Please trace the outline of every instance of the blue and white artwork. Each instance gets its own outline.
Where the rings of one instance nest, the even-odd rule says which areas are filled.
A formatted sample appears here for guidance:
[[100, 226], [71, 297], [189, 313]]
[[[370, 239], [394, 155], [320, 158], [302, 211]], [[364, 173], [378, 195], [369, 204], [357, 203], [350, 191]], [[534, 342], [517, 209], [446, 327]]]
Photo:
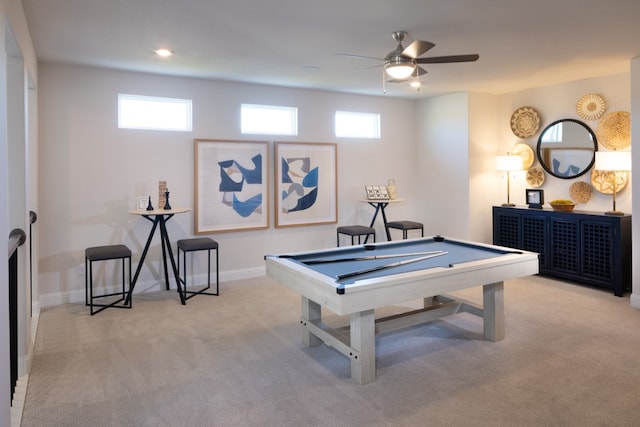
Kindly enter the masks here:
[[336, 193], [337, 185], [337, 163], [336, 144], [330, 143], [294, 143], [276, 142], [274, 162], [277, 168], [276, 179], [276, 223], [276, 227], [283, 227], [337, 222], [337, 197]]
[[319, 178], [319, 167], [311, 167], [311, 161], [310, 157], [292, 158], [281, 158], [282, 175], [281, 190], [281, 208], [284, 213], [305, 210], [313, 206], [317, 199]]
[[[220, 170], [220, 178], [219, 191], [222, 196], [223, 203], [231, 208], [238, 214], [243, 217], [247, 217], [256, 212], [261, 212], [262, 206], [262, 195], [260, 188], [262, 181], [262, 155], [256, 155], [251, 159], [252, 167], [243, 167], [238, 160], [232, 159], [225, 160], [218, 162]], [[253, 184], [258, 184], [258, 186], [250, 186]]]
[[204, 140], [196, 140], [196, 234], [221, 231], [260, 229], [268, 227], [268, 204], [267, 159], [268, 142]]

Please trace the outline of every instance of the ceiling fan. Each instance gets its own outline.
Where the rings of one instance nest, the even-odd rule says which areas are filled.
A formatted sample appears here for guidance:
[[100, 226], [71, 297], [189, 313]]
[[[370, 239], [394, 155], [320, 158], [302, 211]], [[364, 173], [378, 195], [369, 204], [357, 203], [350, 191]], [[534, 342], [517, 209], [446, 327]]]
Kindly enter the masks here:
[[428, 41], [418, 40], [413, 41], [410, 45], [405, 48], [401, 45], [408, 33], [405, 31], [394, 31], [392, 34], [393, 39], [399, 43], [397, 47], [383, 58], [377, 58], [359, 55], [341, 54], [339, 55], [362, 58], [374, 59], [384, 61], [384, 70], [390, 78], [390, 82], [403, 82], [410, 78], [417, 77], [428, 72], [418, 65], [420, 64], [455, 63], [456, 62], [472, 62], [479, 59], [479, 54], [471, 54], [455, 55], [432, 57], [420, 57], [436, 45]]

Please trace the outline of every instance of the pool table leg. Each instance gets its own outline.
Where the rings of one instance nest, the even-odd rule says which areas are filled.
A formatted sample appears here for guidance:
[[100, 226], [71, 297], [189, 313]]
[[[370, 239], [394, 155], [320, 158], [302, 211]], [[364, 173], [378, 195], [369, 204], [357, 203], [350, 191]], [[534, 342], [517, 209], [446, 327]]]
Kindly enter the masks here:
[[376, 372], [375, 355], [375, 320], [374, 309], [351, 314], [350, 323], [350, 344], [352, 348], [358, 352], [357, 356], [351, 356], [351, 376], [353, 380], [360, 384], [366, 384], [375, 381]]
[[[309, 321], [321, 321], [321, 306], [317, 303], [302, 296], [302, 307], [301, 312], [302, 322]], [[322, 341], [314, 335], [304, 326], [302, 329], [302, 342], [304, 346], [309, 347], [320, 345]]]
[[483, 298], [484, 338], [491, 341], [499, 341], [505, 339], [505, 325], [504, 302], [504, 287], [503, 282], [498, 282], [489, 284], [483, 286]]

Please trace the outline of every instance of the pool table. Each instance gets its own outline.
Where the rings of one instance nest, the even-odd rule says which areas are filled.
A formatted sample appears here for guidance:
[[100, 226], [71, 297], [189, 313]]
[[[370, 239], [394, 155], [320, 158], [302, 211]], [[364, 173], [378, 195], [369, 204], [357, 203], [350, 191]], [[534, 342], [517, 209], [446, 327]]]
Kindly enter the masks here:
[[[275, 279], [282, 285], [300, 294], [302, 301], [301, 323], [303, 332], [303, 346], [315, 346], [324, 342], [349, 358], [351, 362], [351, 378], [359, 384], [374, 382], [376, 376], [375, 353], [375, 335], [426, 322], [460, 312], [468, 312], [483, 318], [485, 339], [495, 341], [505, 339], [503, 285], [504, 280], [538, 274], [538, 254], [504, 247], [435, 236], [436, 237], [342, 247], [309, 252], [265, 256], [267, 275]], [[424, 308], [376, 320], [374, 313], [375, 308], [414, 300], [424, 301]], [[445, 293], [483, 285], [483, 306], [455, 298]], [[333, 330], [322, 321], [322, 307], [340, 315], [350, 315], [350, 326]]]

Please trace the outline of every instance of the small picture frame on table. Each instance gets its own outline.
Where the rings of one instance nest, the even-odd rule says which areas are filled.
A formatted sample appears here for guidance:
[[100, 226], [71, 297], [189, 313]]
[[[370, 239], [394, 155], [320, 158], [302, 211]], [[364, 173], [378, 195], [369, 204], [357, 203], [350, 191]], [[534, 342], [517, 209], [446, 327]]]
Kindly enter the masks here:
[[526, 202], [529, 208], [542, 209], [544, 202], [544, 190], [540, 189], [526, 189]]

